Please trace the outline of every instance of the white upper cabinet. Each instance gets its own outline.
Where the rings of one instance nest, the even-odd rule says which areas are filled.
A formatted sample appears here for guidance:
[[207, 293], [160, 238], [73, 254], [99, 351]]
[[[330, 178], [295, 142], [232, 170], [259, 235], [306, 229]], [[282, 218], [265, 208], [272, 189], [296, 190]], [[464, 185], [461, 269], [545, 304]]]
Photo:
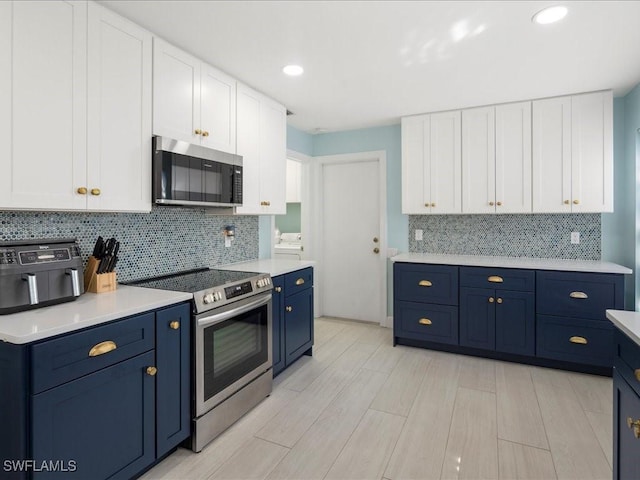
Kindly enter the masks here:
[[518, 103], [464, 110], [462, 115], [463, 147], [463, 213], [531, 213], [531, 102]]
[[151, 211], [151, 154], [152, 38], [151, 34], [125, 19], [96, 4], [89, 3], [88, 72], [88, 160], [87, 185], [89, 192], [87, 196], [89, 210], [132, 211]]
[[461, 213], [461, 151], [460, 128], [460, 111], [433, 114], [402, 118], [402, 212], [406, 214], [432, 214]]
[[238, 84], [237, 93], [237, 154], [243, 156], [243, 207], [237, 207], [237, 214], [286, 214], [286, 108], [244, 85]]
[[87, 141], [86, 112], [87, 2], [47, 1], [17, 2], [0, 2], [0, 82], [0, 144], [4, 154], [0, 158], [0, 209], [86, 209], [87, 197], [77, 193], [77, 188], [86, 184]]
[[601, 212], [613, 212], [613, 177], [612, 132], [613, 104], [611, 91], [607, 91], [533, 101], [533, 209], [536, 213]]
[[160, 39], [153, 38], [153, 76], [154, 80], [153, 95], [153, 134], [202, 145], [231, 153], [236, 153], [236, 83], [233, 78]]

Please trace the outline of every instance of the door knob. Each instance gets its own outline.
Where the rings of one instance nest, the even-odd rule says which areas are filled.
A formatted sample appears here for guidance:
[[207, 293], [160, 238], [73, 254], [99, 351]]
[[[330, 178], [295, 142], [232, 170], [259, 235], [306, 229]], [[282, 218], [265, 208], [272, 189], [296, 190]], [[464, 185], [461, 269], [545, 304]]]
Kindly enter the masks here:
[[202, 133], [203, 132], [199, 129], [197, 129], [193, 132], [197, 135], [201, 135]]
[[378, 243], [379, 241], [378, 237], [374, 237], [373, 240], [374, 243]]
[[374, 253], [377, 254], [378, 254], [380, 250], [379, 249], [378, 247], [375, 247], [373, 250]]

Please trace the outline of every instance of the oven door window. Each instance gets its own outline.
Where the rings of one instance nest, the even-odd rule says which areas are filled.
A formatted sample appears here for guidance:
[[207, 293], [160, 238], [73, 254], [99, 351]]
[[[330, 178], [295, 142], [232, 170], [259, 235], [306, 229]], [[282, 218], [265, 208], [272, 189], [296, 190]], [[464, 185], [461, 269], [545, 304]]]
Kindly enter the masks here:
[[205, 402], [256, 368], [268, 361], [268, 311], [267, 304], [257, 308], [203, 329], [204, 375], [204, 398]]

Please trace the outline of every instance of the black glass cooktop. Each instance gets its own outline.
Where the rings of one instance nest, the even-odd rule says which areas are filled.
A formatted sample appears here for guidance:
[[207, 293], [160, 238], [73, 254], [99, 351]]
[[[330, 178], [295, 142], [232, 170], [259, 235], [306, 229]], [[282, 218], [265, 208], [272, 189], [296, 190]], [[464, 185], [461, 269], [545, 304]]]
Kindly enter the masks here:
[[202, 269], [193, 271], [181, 272], [171, 275], [129, 282], [127, 284], [141, 287], [183, 292], [194, 293], [209, 289], [247, 280], [259, 275], [259, 273], [210, 269]]

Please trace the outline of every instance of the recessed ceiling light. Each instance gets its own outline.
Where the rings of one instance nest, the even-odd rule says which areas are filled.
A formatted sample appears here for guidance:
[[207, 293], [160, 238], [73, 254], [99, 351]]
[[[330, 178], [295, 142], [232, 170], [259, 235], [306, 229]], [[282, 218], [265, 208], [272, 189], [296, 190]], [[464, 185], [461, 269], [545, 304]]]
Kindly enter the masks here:
[[302, 66], [296, 65], [288, 65], [283, 68], [283, 73], [290, 76], [298, 76], [302, 74], [303, 74], [304, 70]]
[[568, 11], [567, 7], [560, 5], [549, 7], [538, 12], [532, 17], [532, 21], [539, 24], [548, 24], [556, 22], [562, 19], [567, 15]]

